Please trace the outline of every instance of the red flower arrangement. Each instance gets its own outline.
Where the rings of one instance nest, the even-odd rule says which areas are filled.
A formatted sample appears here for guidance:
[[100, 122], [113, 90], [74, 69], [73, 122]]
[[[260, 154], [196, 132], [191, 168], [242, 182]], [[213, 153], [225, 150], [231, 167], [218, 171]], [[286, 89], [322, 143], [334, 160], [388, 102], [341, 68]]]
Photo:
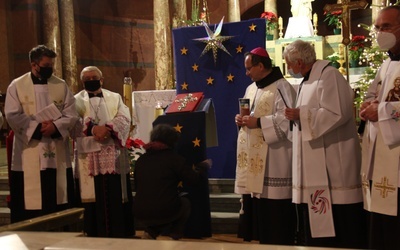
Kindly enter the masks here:
[[349, 59], [351, 60], [355, 60], [355, 61], [359, 59], [361, 55], [364, 50], [364, 48], [366, 45], [366, 40], [365, 42], [366, 37], [362, 35], [358, 35], [360, 36], [354, 36], [348, 46], [349, 50]]
[[335, 26], [335, 28], [340, 29], [341, 27], [342, 14], [342, 10], [337, 10], [339, 11], [328, 12], [330, 13], [325, 12], [324, 15], [326, 15], [324, 22], [326, 22], [327, 21], [329, 26]]
[[268, 33], [273, 33], [271, 32], [277, 28], [278, 19], [275, 13], [266, 11], [268, 12], [263, 12], [260, 17], [266, 19], [267, 34]]
[[138, 158], [145, 153], [145, 149], [143, 147], [145, 144], [142, 140], [138, 139], [128, 138], [126, 142], [126, 148], [128, 149], [129, 157], [129, 161], [131, 173], [133, 173], [134, 172], [135, 164]]

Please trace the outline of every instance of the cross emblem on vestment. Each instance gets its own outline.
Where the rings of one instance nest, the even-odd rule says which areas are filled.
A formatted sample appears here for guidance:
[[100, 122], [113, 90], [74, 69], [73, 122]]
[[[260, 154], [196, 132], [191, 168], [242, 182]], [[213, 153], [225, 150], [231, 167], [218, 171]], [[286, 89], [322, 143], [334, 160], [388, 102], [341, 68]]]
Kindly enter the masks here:
[[375, 183], [374, 186], [376, 189], [380, 191], [380, 196], [381, 194], [382, 198], [386, 198], [389, 192], [393, 192], [395, 191], [397, 187], [393, 187], [395, 186], [389, 184], [389, 181], [387, 177], [386, 176], [382, 178], [380, 183]]
[[33, 105], [34, 103], [33, 101], [29, 101], [29, 97], [28, 96], [24, 96], [24, 100], [25, 101], [21, 102], [21, 104], [23, 107], [25, 113], [29, 115], [31, 115], [29, 108], [29, 105]]
[[182, 110], [182, 109], [186, 108], [186, 107], [189, 101], [190, 102], [194, 102], [198, 100], [198, 97], [193, 97], [193, 94], [190, 93], [183, 98], [175, 100], [175, 102], [180, 103], [179, 107], [178, 105], [178, 110]]
[[350, 13], [351, 10], [361, 9], [365, 9], [367, 7], [368, 3], [364, 0], [355, 1], [347, 0], [338, 0], [338, 4], [327, 4], [324, 6], [324, 10], [326, 13], [330, 13], [334, 11], [338, 11], [341, 10], [342, 12], [342, 26], [343, 36], [342, 43], [347, 46], [350, 42], [350, 27], [351, 29], [350, 22], [351, 22]]

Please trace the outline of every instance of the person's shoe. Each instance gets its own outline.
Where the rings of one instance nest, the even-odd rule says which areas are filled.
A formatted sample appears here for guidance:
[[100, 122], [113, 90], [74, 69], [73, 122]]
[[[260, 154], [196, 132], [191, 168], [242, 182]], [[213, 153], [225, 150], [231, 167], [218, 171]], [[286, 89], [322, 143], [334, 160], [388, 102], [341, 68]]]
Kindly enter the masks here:
[[170, 237], [174, 240], [178, 240], [182, 238], [183, 236], [180, 234], [174, 233], [170, 233], [169, 236]]
[[144, 232], [141, 238], [144, 239], [151, 239], [155, 240], [156, 238], [151, 236], [148, 232], [144, 231]]

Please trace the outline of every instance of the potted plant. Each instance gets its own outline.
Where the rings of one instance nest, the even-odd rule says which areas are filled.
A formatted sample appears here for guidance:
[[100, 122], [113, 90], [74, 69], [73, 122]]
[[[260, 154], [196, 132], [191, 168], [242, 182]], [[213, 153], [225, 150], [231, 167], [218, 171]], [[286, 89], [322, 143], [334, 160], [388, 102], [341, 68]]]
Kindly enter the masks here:
[[330, 12], [325, 12], [324, 15], [326, 16], [324, 20], [324, 22], [328, 22], [328, 26], [334, 26], [334, 34], [339, 34], [341, 33], [341, 29], [342, 11], [340, 10], [336, 11]]
[[261, 14], [261, 18], [264, 18], [266, 21], [266, 34], [267, 40], [271, 40], [273, 39], [274, 31], [277, 27], [278, 19], [276, 14], [272, 12], [270, 12], [266, 11], [268, 12], [264, 12]]
[[340, 63], [337, 61], [340, 59], [340, 55], [336, 52], [334, 52], [334, 53], [326, 57], [326, 59], [330, 61], [331, 65], [336, 68], [339, 68], [340, 67]]
[[362, 35], [358, 35], [360, 36], [354, 36], [348, 46], [349, 56], [349, 61], [350, 67], [358, 67], [359, 63], [359, 60], [364, 50], [365, 45], [366, 41], [366, 37]]

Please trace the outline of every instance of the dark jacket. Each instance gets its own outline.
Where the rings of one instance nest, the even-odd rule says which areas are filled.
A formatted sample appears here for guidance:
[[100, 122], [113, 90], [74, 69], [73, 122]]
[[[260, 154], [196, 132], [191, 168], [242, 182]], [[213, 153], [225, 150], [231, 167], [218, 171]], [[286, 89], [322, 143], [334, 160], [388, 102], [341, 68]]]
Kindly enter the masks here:
[[186, 164], [184, 158], [170, 149], [162, 149], [160, 150], [149, 150], [137, 160], [135, 167], [134, 178], [136, 194], [134, 201], [134, 213], [136, 218], [143, 220], [155, 220], [159, 223], [168, 223], [178, 216], [179, 209], [181, 205], [177, 188], [180, 181], [183, 181], [184, 185], [195, 185], [201, 182], [201, 180], [207, 178], [207, 172], [205, 164], [197, 168], [198, 171], [193, 170], [191, 166]]

